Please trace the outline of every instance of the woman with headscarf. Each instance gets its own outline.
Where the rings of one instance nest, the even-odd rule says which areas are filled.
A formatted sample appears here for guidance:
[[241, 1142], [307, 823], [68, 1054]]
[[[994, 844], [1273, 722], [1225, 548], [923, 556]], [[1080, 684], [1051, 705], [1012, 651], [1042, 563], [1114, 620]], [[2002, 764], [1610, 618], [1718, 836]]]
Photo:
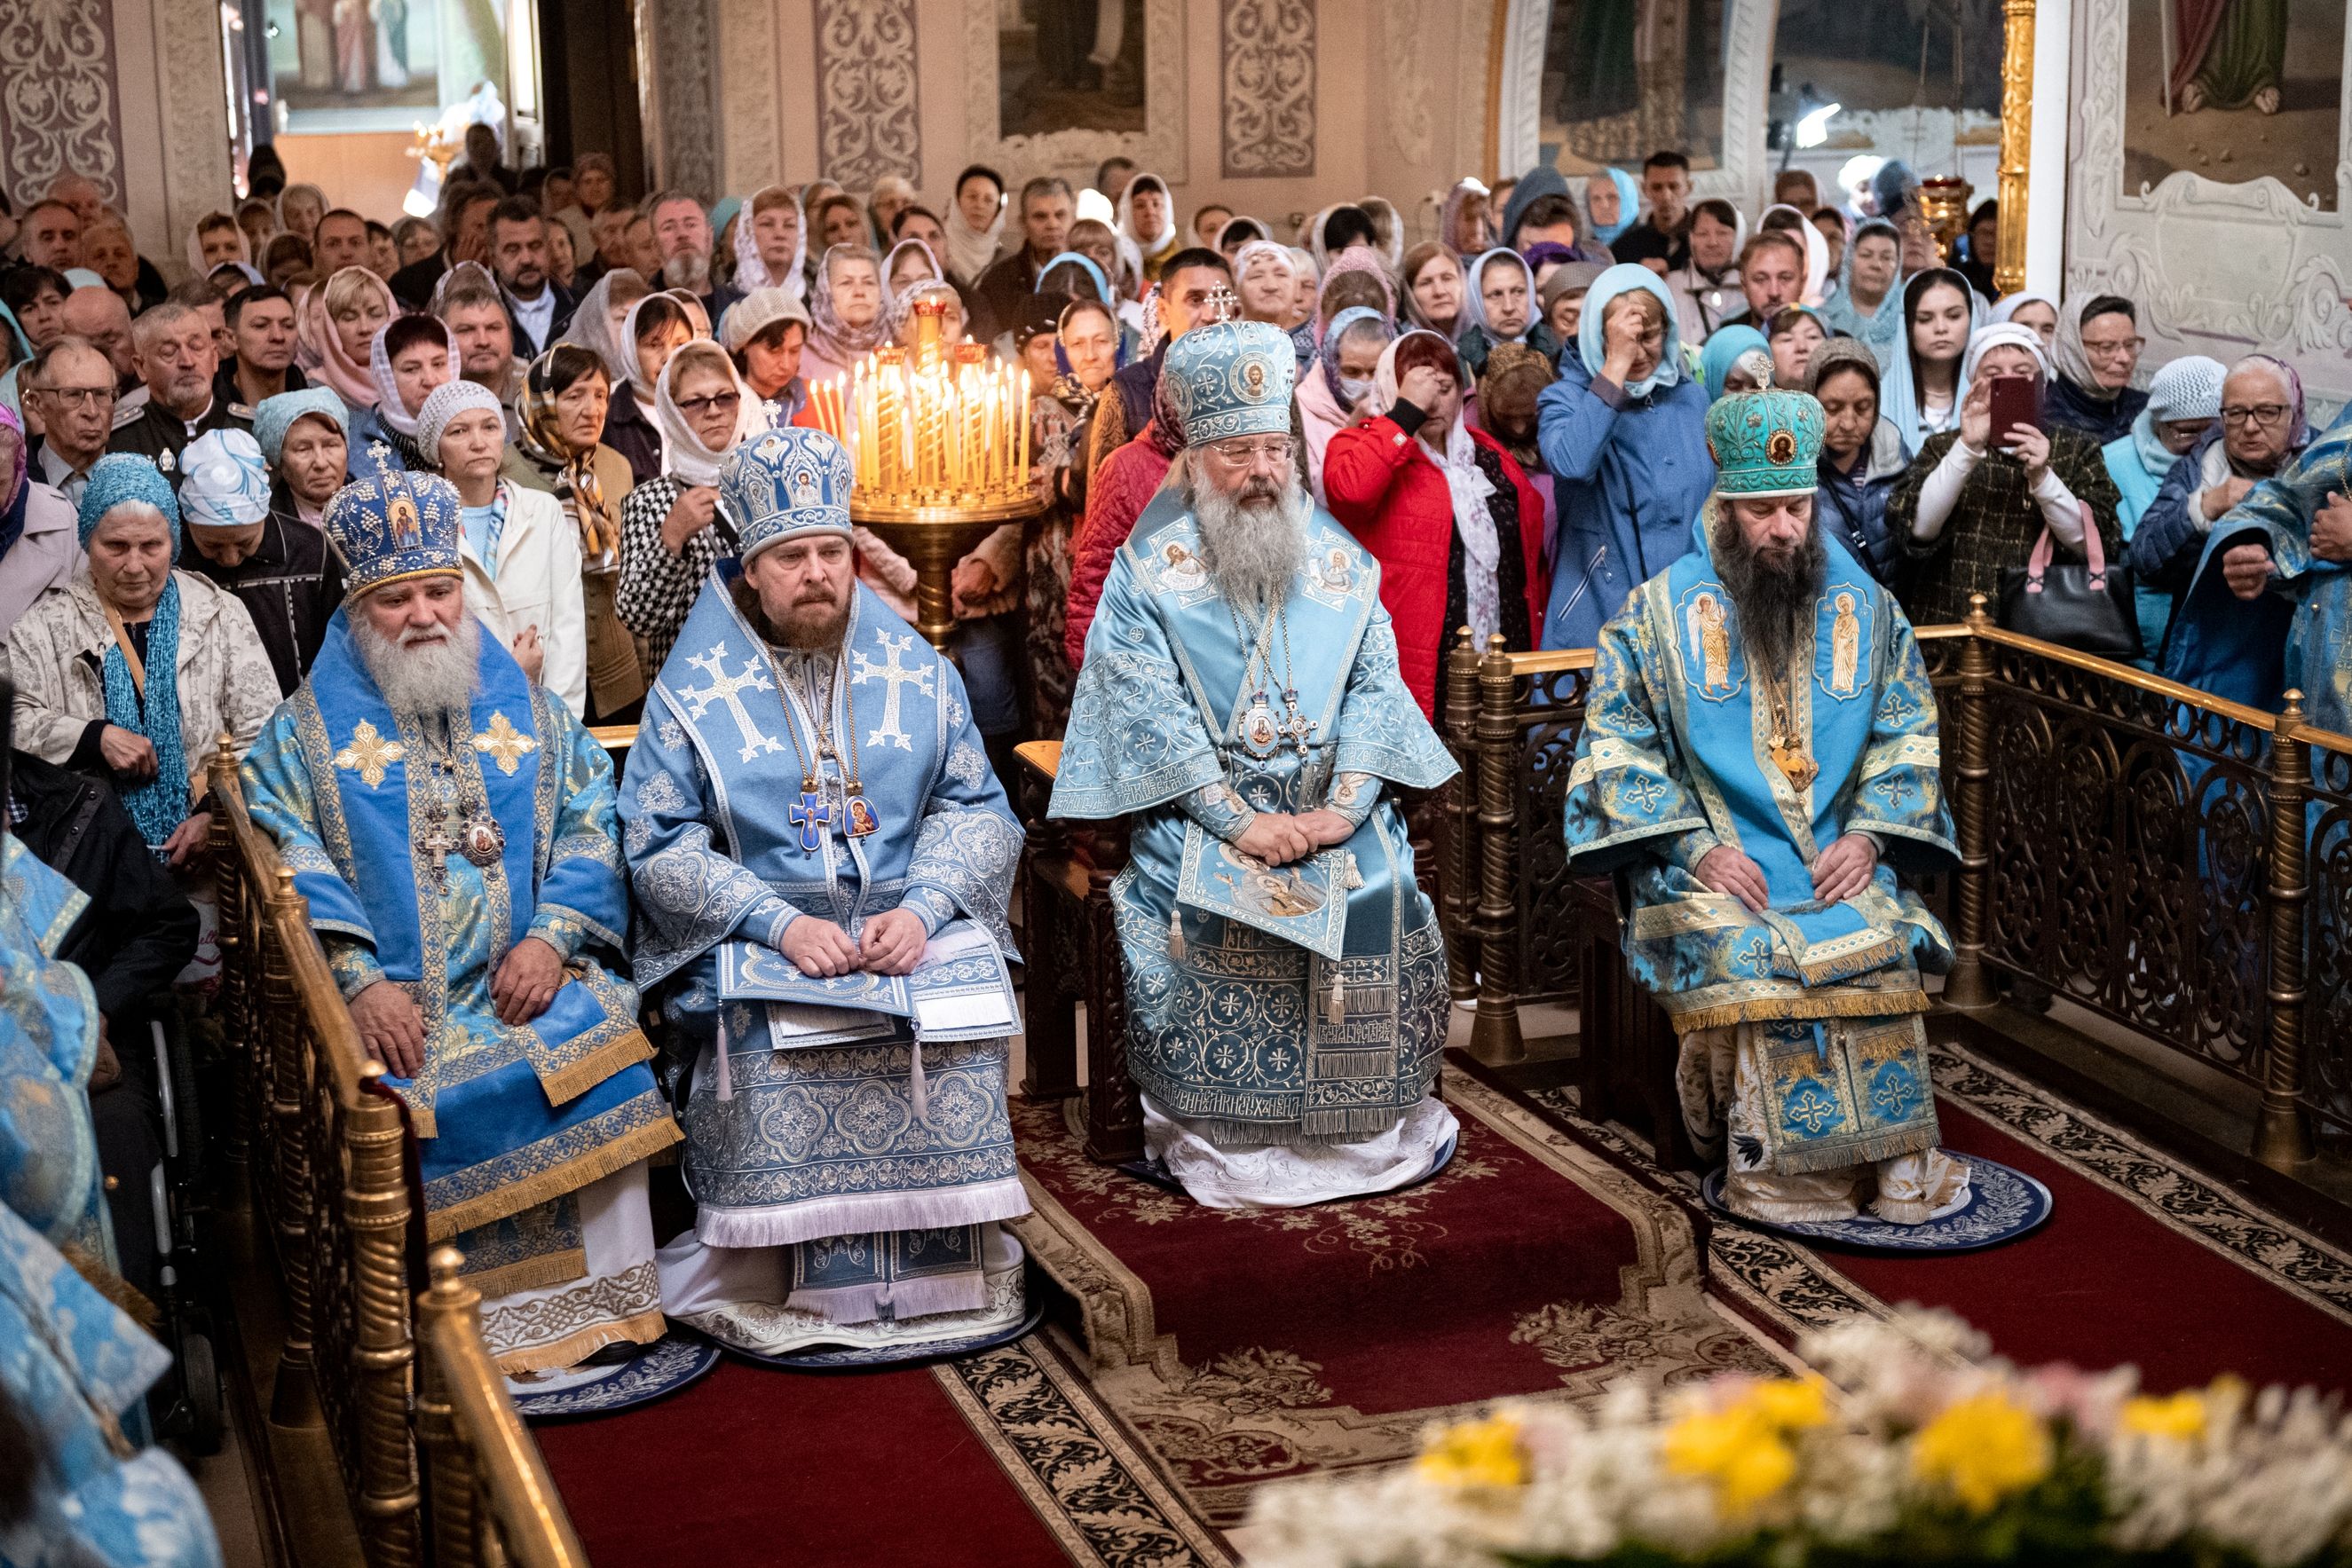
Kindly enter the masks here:
[[1641, 189], [1632, 174], [1613, 165], [1605, 165], [1587, 177], [1585, 195], [1586, 226], [1592, 239], [1603, 247], [1612, 246], [1618, 236], [1640, 220]]
[[1402, 220], [1394, 204], [1382, 196], [1369, 196], [1357, 204], [1371, 221], [1374, 234], [1374, 248], [1392, 273], [1401, 267], [1404, 250]]
[[2044, 293], [2023, 290], [2000, 298], [1987, 315], [1989, 322], [2014, 322], [2032, 328], [2042, 338], [2047, 351], [2054, 344], [2058, 330], [2059, 310], [2056, 300]]
[[894, 244], [884, 256], [881, 272], [886, 311], [893, 308], [899, 295], [918, 282], [929, 280], [944, 280], [944, 271], [929, 246], [918, 239], [909, 238]]
[[941, 342], [950, 346], [962, 340], [966, 325], [961, 298], [951, 283], [936, 277], [912, 282], [895, 295], [888, 310], [890, 341], [902, 349], [912, 350], [917, 345], [919, 330], [917, 316], [919, 307], [929, 306], [940, 311]]
[[663, 365], [651, 402], [663, 440], [660, 473], [637, 484], [622, 506], [619, 569], [614, 603], [619, 619], [641, 641], [641, 670], [660, 671], [704, 581], [719, 560], [733, 555], [739, 544], [733, 528], [718, 507], [718, 478], [726, 459], [740, 441], [760, 432], [758, 401], [743, 385], [730, 356], [718, 344], [697, 340], [681, 346]]
[[1896, 285], [1900, 262], [1900, 237], [1892, 225], [1874, 219], [1859, 226], [1846, 248], [1836, 289], [1822, 308], [1822, 318], [1831, 330], [1863, 341], [1877, 358], [1883, 376], [1903, 344], [1903, 314]]
[[1040, 738], [1058, 737], [1066, 720], [1073, 679], [1064, 637], [1075, 528], [1084, 515], [1087, 491], [1082, 462], [1087, 423], [1116, 371], [1125, 364], [1122, 329], [1108, 307], [1097, 300], [1076, 298], [1063, 308], [1055, 324], [1056, 377], [1032, 402], [1033, 478], [1046, 510], [1030, 523], [1024, 546], [1025, 640], [1030, 678], [1030, 731]]
[[2114, 294], [2101, 294], [2064, 303], [2049, 355], [2055, 372], [2048, 387], [2044, 415], [2046, 422], [2079, 430], [2100, 445], [2127, 434], [2134, 420], [2147, 404], [2148, 393], [2131, 385], [2145, 340], [2138, 333], [2136, 308], [2130, 300]]
[[372, 407], [380, 395], [372, 368], [372, 346], [376, 334], [402, 311], [388, 286], [364, 267], [346, 267], [301, 296], [297, 322], [297, 359], [310, 379], [331, 389], [353, 411]]
[[734, 289], [744, 295], [761, 287], [778, 287], [797, 300], [806, 295], [806, 225], [796, 198], [789, 188], [772, 184], [756, 191], [736, 222], [732, 248], [735, 260]]
[[518, 393], [516, 410], [520, 429], [516, 445], [526, 467], [520, 482], [552, 491], [579, 538], [583, 578], [588, 711], [591, 723], [625, 722], [624, 716], [643, 695], [647, 685], [633, 638], [615, 611], [624, 508], [635, 485], [627, 459], [603, 440], [611, 402], [611, 382], [600, 357], [576, 345], [561, 342], [532, 362]]
[[1383, 352], [1395, 335], [1393, 326], [1378, 309], [1353, 306], [1338, 313], [1326, 328], [1316, 368], [1298, 380], [1296, 398], [1298, 421], [1305, 441], [1308, 484], [1318, 503], [1324, 500], [1324, 465], [1326, 452], [1334, 435], [1362, 418], [1374, 388], [1374, 380]]
[[1464, 367], [1473, 380], [1483, 372], [1489, 350], [1500, 342], [1523, 342], [1549, 356], [1559, 351], [1547, 328], [1534, 318], [1538, 307], [1533, 271], [1517, 252], [1499, 248], [1489, 250], [1469, 265], [1461, 317], [1465, 327], [1455, 341]]
[[2084, 559], [2086, 521], [2098, 529], [2107, 560], [2120, 560], [2124, 544], [2116, 521], [2117, 493], [2097, 446], [2079, 432], [2062, 426], [1992, 429], [1990, 396], [1995, 381], [2027, 377], [2047, 383], [2049, 368], [2038, 336], [2029, 329], [2011, 322], [1981, 328], [1970, 336], [1958, 379], [1964, 391], [1955, 427], [1927, 436], [1888, 503], [1886, 525], [1909, 559], [1897, 596], [1915, 625], [1963, 622], [1975, 593], [1997, 602], [2002, 570], [2024, 566], [2045, 526], [2063, 558]]
[[880, 259], [873, 250], [858, 244], [833, 246], [821, 259], [810, 307], [813, 326], [803, 349], [802, 375], [811, 384], [835, 375], [846, 376], [864, 356], [880, 345], [888, 334]]
[[1490, 193], [1485, 184], [1473, 177], [1457, 182], [1447, 193], [1440, 212], [1438, 242], [1447, 247], [1464, 266], [1491, 248], [1488, 214]]
[[1166, 261], [1183, 246], [1175, 209], [1166, 181], [1154, 173], [1139, 173], [1130, 180], [1117, 201], [1117, 230], [1133, 246], [1143, 280], [1157, 284]]
[[417, 418], [431, 392], [458, 375], [461, 354], [453, 331], [437, 318], [425, 314], [397, 317], [377, 332], [370, 347], [371, 376], [376, 390], [373, 403], [352, 410], [349, 457], [355, 477], [383, 469], [411, 470], [434, 466], [417, 442]]
[[1700, 353], [1700, 376], [1710, 403], [1728, 394], [1759, 391], [1774, 383], [1771, 350], [1763, 332], [1744, 323], [1720, 328], [1708, 338]]
[[681, 346], [695, 340], [692, 319], [680, 300], [665, 292], [642, 294], [626, 310], [610, 346], [623, 369], [614, 381], [603, 440], [628, 462], [635, 483], [642, 485], [662, 473], [666, 434], [655, 413], [660, 374], [667, 361]]
[[1806, 387], [1823, 409], [1824, 434], [1819, 456], [1814, 514], [1823, 531], [1839, 542], [1882, 583], [1892, 586], [1902, 552], [1886, 524], [1886, 508], [1893, 491], [1907, 469], [1909, 457], [1894, 425], [1878, 413], [1882, 370], [1867, 347], [1853, 338], [1838, 338], [1820, 346], [1811, 357]]
[[1462, 264], [1452, 249], [1440, 240], [1419, 244], [1406, 254], [1401, 274], [1404, 319], [1412, 325], [1438, 333], [1451, 342], [1457, 340], [1466, 325], [1462, 319], [1465, 292], [1465, 276]]
[[205, 276], [222, 265], [234, 262], [250, 265], [252, 257], [247, 237], [232, 214], [215, 210], [200, 218], [189, 232], [187, 254], [190, 269], [194, 276]]
[[974, 286], [997, 256], [1006, 219], [1003, 180], [993, 169], [976, 164], [965, 168], [958, 176], [950, 206], [943, 225], [947, 235], [948, 266], [967, 287]]
[[310, 387], [266, 398], [256, 409], [253, 433], [272, 476], [271, 514], [283, 522], [320, 528], [327, 501], [348, 481], [350, 453], [350, 413], [340, 398], [324, 387]]
[[1297, 266], [1287, 248], [1269, 241], [1256, 240], [1243, 246], [1231, 260], [1243, 319], [1269, 323], [1285, 331], [1289, 330], [1296, 291]]
[[5, 502], [0, 502], [0, 629], [13, 624], [45, 591], [68, 583], [79, 559], [73, 505], [50, 486], [29, 478], [28, 448], [21, 420], [14, 411], [0, 406], [0, 471], [9, 475]]
[[1930, 267], [1908, 277], [1901, 293], [1902, 347], [1885, 364], [1882, 413], [1895, 423], [1906, 447], [1917, 454], [1931, 436], [1955, 429], [1969, 390], [1969, 344], [1982, 323], [1983, 302], [1959, 273], [1946, 267]]
[[1366, 406], [1371, 417], [1332, 436], [1324, 471], [1331, 512], [1380, 563], [1380, 598], [1394, 622], [1400, 670], [1426, 716], [1434, 716], [1439, 663], [1453, 628], [1467, 624], [1481, 650], [1498, 632], [1510, 651], [1531, 650], [1546, 601], [1542, 498], [1502, 446], [1462, 419], [1464, 382], [1456, 352], [1439, 334], [1415, 328], [1382, 350]]
[[1691, 522], [1712, 488], [1716, 467], [1705, 439], [1707, 393], [1682, 371], [1673, 298], [1661, 278], [1642, 264], [1619, 264], [1603, 272], [1586, 296], [1575, 351], [1559, 355], [1560, 378], [1538, 399], [1538, 444], [1554, 477], [1560, 523], [1548, 611], [1538, 642], [1545, 648], [1591, 647], [1632, 590], [1692, 548]]

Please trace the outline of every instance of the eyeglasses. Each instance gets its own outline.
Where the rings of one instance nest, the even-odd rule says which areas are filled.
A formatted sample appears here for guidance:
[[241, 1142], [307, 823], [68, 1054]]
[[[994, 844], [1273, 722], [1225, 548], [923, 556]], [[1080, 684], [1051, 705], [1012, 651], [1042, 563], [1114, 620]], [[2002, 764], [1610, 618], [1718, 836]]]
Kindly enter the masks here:
[[2146, 339], [2142, 337], [2132, 337], [2126, 339], [2105, 341], [2095, 341], [2085, 339], [2083, 343], [2085, 353], [2095, 358], [2108, 359], [2129, 353], [2136, 354], [2145, 348]]
[[2283, 422], [2289, 412], [2286, 406], [2282, 404], [2226, 406], [2221, 409], [2220, 415], [2225, 426], [2234, 425], [2264, 428], [2276, 425]]
[[721, 393], [679, 401], [677, 405], [684, 414], [698, 418], [706, 411], [732, 412], [740, 406], [740, 395], [735, 392]]
[[1270, 462], [1276, 465], [1286, 465], [1291, 459], [1295, 444], [1289, 437], [1280, 437], [1254, 443], [1246, 440], [1233, 440], [1210, 444], [1206, 449], [1221, 462], [1236, 468], [1254, 466], [1262, 462]]
[[45, 386], [37, 384], [33, 389], [69, 409], [91, 408], [115, 401], [117, 394], [113, 386]]

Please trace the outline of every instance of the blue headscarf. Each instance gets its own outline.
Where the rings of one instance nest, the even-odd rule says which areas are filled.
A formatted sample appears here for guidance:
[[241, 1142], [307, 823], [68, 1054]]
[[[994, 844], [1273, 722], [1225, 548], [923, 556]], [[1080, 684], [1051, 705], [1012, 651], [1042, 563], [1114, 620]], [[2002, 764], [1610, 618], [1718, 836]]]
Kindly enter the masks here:
[[185, 522], [192, 527], [245, 528], [266, 519], [269, 512], [270, 483], [266, 461], [256, 439], [244, 430], [222, 429], [205, 433], [188, 444], [181, 457], [183, 475], [180, 496]]
[[1592, 238], [1603, 246], [1613, 245], [1618, 236], [1640, 220], [1641, 193], [1639, 185], [1628, 172], [1613, 165], [1604, 165], [1601, 172], [1607, 175], [1618, 193], [1621, 218], [1613, 225], [1601, 225], [1591, 215], [1589, 197], [1586, 204], [1587, 226]]
[[[134, 680], [120, 639], [108, 646], [102, 666], [107, 722], [149, 738], [155, 755], [156, 772], [145, 784], [121, 792], [122, 800], [147, 845], [159, 847], [186, 818], [190, 792], [176, 682], [181, 601], [176, 573], [170, 578], [152, 612], [143, 661], [145, 686]], [[79, 541], [86, 550], [100, 522], [114, 507], [135, 502], [152, 506], [165, 517], [173, 558], [179, 548], [180, 513], [172, 487], [149, 459], [127, 453], [102, 456], [92, 467], [78, 514]]]
[[1043, 295], [1051, 292], [1045, 287], [1047, 275], [1057, 267], [1070, 266], [1080, 268], [1092, 280], [1096, 290], [1095, 298], [1108, 308], [1117, 308], [1112, 289], [1100, 267], [1089, 257], [1076, 251], [1066, 251], [1052, 258], [1038, 272], [1034, 292]]
[[[1906, 449], [1917, 454], [1931, 433], [1923, 427], [1910, 337], [1911, 318], [1927, 291], [1941, 283], [1959, 289], [1970, 307], [1969, 339], [1985, 325], [1986, 305], [1962, 275], [1948, 267], [1924, 269], [1905, 281], [1899, 298], [1898, 319], [1901, 336], [1886, 366], [1881, 395], [1881, 414], [1895, 424]], [[1958, 428], [1958, 411], [1966, 399], [1969, 385], [1965, 348], [1956, 380], [1950, 428]]]
[[[1853, 337], [1870, 348], [1885, 374], [1903, 349], [1903, 298], [1906, 281], [1900, 272], [1900, 235], [1891, 224], [1874, 219], [1856, 227], [1842, 256], [1836, 290], [1821, 308], [1821, 319], [1832, 331]], [[1855, 305], [1853, 295], [1853, 255], [1864, 238], [1884, 237], [1897, 245], [1897, 273], [1874, 312], [1865, 318]]]
[[1678, 329], [1674, 301], [1658, 275], [1641, 264], [1627, 263], [1612, 266], [1595, 279], [1588, 292], [1579, 323], [1578, 355], [1591, 374], [1598, 377], [1606, 361], [1604, 320], [1608, 306], [1619, 296], [1639, 289], [1654, 296], [1664, 310], [1664, 348], [1657, 366], [1649, 376], [1624, 388], [1629, 396], [1643, 397], [1676, 385], [1684, 371], [1677, 350]]
[[1326, 329], [1318, 353], [1319, 365], [1324, 382], [1339, 407], [1344, 410], [1350, 406], [1350, 401], [1342, 391], [1339, 344], [1343, 334], [1360, 322], [1372, 322], [1382, 326], [1384, 342], [1393, 340], [1396, 335], [1385, 313], [1372, 308], [1359, 306], [1343, 309], [1334, 316]]
[[330, 421], [349, 439], [350, 415], [341, 399], [325, 386], [320, 385], [277, 394], [264, 400], [256, 409], [252, 433], [264, 456], [273, 467], [281, 460], [283, 444], [294, 422], [313, 413]]
[[1701, 352], [1702, 379], [1712, 402], [1724, 397], [1726, 381], [1741, 358], [1752, 352], [1761, 352], [1766, 356], [1768, 383], [1769, 377], [1769, 350], [1765, 335], [1751, 326], [1735, 325], [1720, 329], [1707, 339]]

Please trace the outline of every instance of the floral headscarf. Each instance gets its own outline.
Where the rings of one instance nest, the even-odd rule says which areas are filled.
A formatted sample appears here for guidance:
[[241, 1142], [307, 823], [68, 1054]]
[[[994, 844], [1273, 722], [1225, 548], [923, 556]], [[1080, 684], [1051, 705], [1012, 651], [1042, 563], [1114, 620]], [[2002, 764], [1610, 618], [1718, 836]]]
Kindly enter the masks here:
[[941, 299], [956, 303], [961, 310], [961, 299], [953, 285], [941, 278], [935, 277], [912, 283], [890, 302], [887, 310], [890, 340], [897, 342], [902, 340], [917, 306], [926, 300]]
[[922, 281], [940, 281], [945, 279], [945, 272], [936, 256], [925, 242], [911, 237], [898, 241], [883, 256], [880, 271], [883, 308], [886, 316], [891, 315], [897, 306], [889, 281], [898, 257], [903, 253], [913, 251], [920, 254], [930, 267], [929, 280], [918, 280], [917, 286], [910, 286], [909, 292]]
[[[1397, 312], [1397, 298], [1395, 284], [1379, 254], [1368, 246], [1358, 246], [1349, 247], [1329, 262], [1318, 286], [1316, 320], [1321, 321], [1323, 315], [1322, 304], [1336, 279], [1351, 273], [1361, 273], [1373, 277], [1380, 284], [1384, 302], [1384, 313], [1393, 321]], [[1318, 329], [1318, 343], [1328, 329], [1327, 326]]]
[[1079, 421], [1090, 416], [1100, 397], [1109, 389], [1109, 382], [1101, 389], [1088, 390], [1076, 372], [1059, 340], [1076, 312], [1098, 310], [1109, 324], [1114, 346], [1114, 374], [1129, 363], [1125, 336], [1111, 306], [1103, 302], [1075, 299], [1064, 307], [1056, 319], [1055, 361], [1058, 374], [1046, 393], [1065, 405]]
[[[869, 248], [862, 246], [835, 246], [829, 249], [820, 262], [815, 286], [810, 303], [812, 324], [810, 338], [824, 360], [836, 364], [851, 364], [881, 344], [889, 334], [887, 271]], [[877, 266], [879, 298], [875, 321], [863, 328], [851, 327], [840, 319], [834, 301], [834, 275], [836, 265], [848, 260], [865, 260]]]
[[518, 443], [527, 456], [542, 468], [552, 471], [557, 498], [569, 502], [581, 531], [583, 556], [591, 564], [604, 560], [618, 547], [617, 530], [595, 471], [594, 457], [601, 443], [591, 442], [583, 448], [573, 445], [563, 434], [557, 409], [558, 390], [554, 384], [553, 359], [561, 345], [546, 351], [532, 362], [517, 394], [516, 411], [520, 429]]
[[362, 267], [344, 267], [323, 282], [311, 286], [303, 295], [298, 309], [298, 341], [305, 371], [325, 384], [352, 408], [374, 407], [381, 394], [371, 362], [355, 360], [344, 350], [336, 325], [327, 307], [327, 295], [339, 278], [353, 275], [363, 277], [383, 302], [388, 322], [404, 312], [387, 284]]

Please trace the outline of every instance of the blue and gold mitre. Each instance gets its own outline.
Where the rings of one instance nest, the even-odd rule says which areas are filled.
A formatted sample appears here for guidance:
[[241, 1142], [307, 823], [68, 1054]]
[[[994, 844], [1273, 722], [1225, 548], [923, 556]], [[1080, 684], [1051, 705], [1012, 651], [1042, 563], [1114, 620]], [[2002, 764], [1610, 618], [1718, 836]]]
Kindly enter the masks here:
[[1291, 402], [1297, 369], [1296, 350], [1289, 336], [1269, 323], [1216, 322], [1194, 329], [1170, 345], [1162, 372], [1188, 445], [1195, 446], [1230, 437], [1262, 434], [1287, 435], [1291, 430]]
[[1763, 497], [1812, 493], [1817, 487], [1817, 465], [1826, 422], [1822, 405], [1808, 392], [1771, 389], [1755, 392], [1729, 394], [1717, 401], [1708, 411], [1706, 430], [1709, 449], [1717, 467], [1716, 493], [1727, 496]]
[[849, 452], [838, 439], [823, 431], [802, 426], [770, 430], [739, 444], [721, 468], [719, 482], [721, 505], [739, 534], [740, 559], [747, 563], [762, 550], [787, 538], [817, 533], [849, 534], [853, 466]]
[[330, 499], [321, 522], [344, 565], [347, 601], [390, 582], [427, 575], [461, 573], [461, 500], [453, 484], [437, 475], [386, 469], [345, 486]]

